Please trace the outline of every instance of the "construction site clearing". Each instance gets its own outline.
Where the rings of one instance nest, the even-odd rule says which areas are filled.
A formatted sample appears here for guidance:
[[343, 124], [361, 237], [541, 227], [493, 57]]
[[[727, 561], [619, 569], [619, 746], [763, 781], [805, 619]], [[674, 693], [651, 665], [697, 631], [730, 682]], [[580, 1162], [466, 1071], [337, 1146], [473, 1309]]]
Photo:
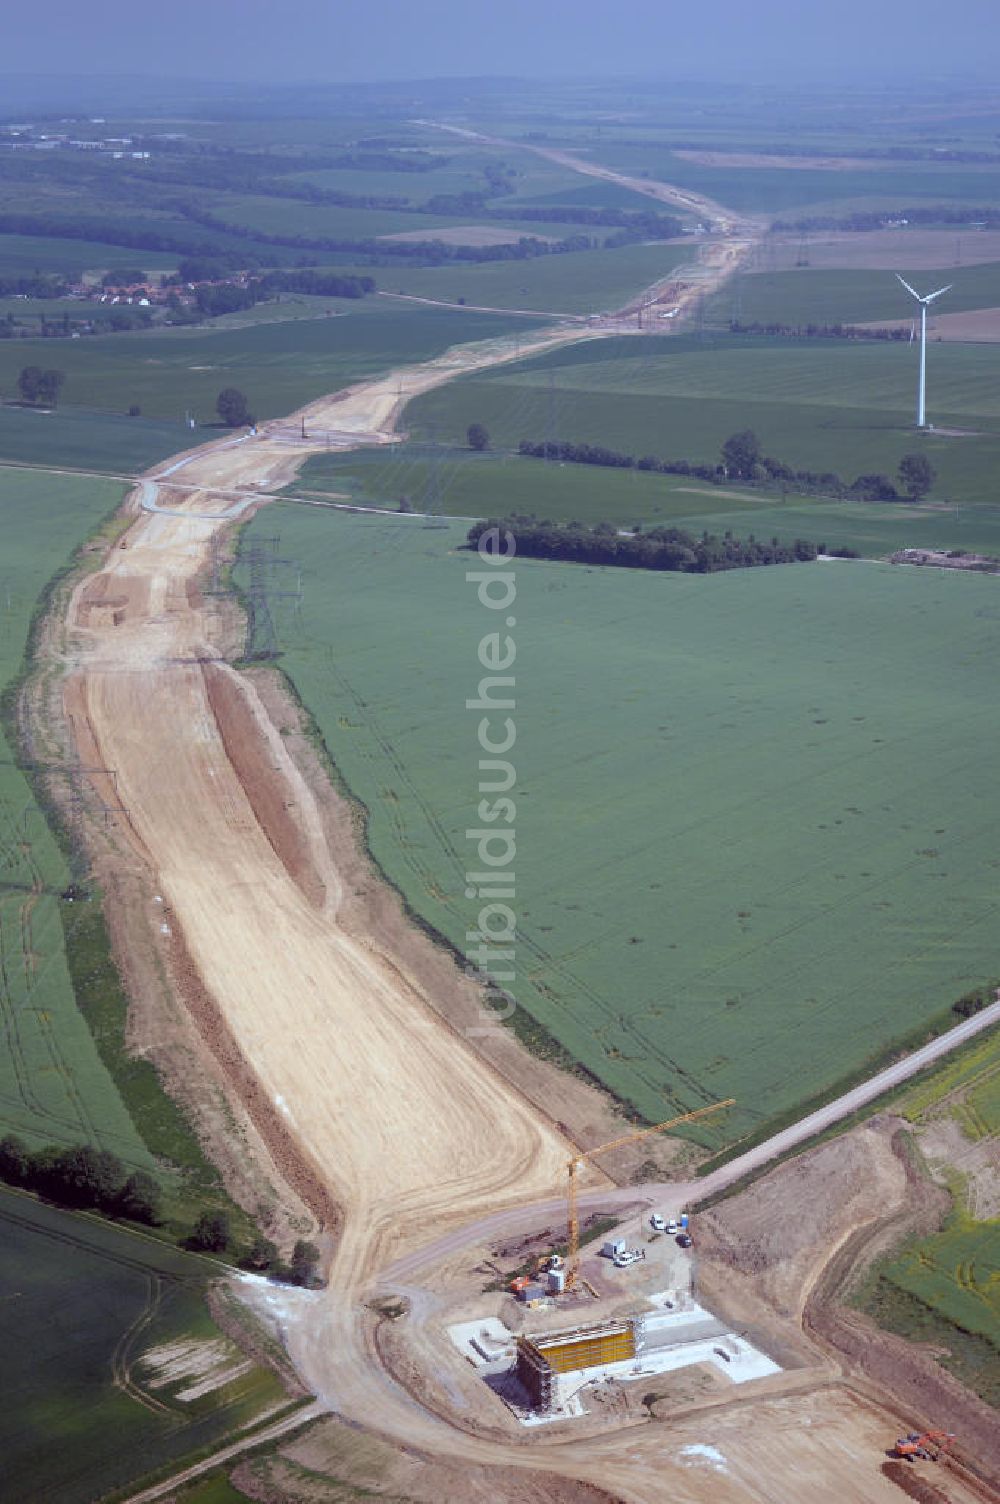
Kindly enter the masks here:
[[623, 1384], [705, 1364], [726, 1382], [740, 1384], [782, 1373], [781, 1365], [699, 1303], [694, 1294], [688, 1215], [682, 1213], [684, 1230], [668, 1236], [659, 1227], [680, 1229], [681, 1219], [666, 1221], [655, 1212], [651, 1218], [631, 1218], [612, 1236], [581, 1250], [576, 1282], [568, 1289], [564, 1261], [558, 1253], [535, 1256], [536, 1283], [521, 1275], [509, 1281], [507, 1292], [492, 1291], [464, 1303], [463, 1319], [449, 1322], [446, 1329], [452, 1345], [522, 1426], [588, 1416], [601, 1405], [600, 1386]]
[[780, 1373], [780, 1366], [727, 1327], [691, 1298], [665, 1292], [649, 1296], [646, 1303], [660, 1310], [551, 1332], [514, 1335], [498, 1316], [454, 1324], [447, 1329], [453, 1344], [522, 1424], [534, 1425], [584, 1416], [593, 1406], [592, 1390], [603, 1384], [627, 1383], [706, 1363], [734, 1385]]

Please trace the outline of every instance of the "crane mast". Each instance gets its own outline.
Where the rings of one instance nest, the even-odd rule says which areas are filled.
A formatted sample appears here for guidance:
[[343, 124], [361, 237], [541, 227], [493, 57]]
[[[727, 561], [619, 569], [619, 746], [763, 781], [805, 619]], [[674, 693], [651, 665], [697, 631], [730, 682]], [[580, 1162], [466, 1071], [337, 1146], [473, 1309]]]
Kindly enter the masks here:
[[567, 1162], [567, 1215], [568, 1231], [567, 1268], [565, 1289], [573, 1289], [579, 1270], [579, 1228], [577, 1172], [589, 1161], [602, 1154], [679, 1125], [699, 1119], [733, 1105], [736, 1099], [727, 1099], [694, 1110], [665, 1121], [622, 1136], [602, 1145], [582, 1152]]

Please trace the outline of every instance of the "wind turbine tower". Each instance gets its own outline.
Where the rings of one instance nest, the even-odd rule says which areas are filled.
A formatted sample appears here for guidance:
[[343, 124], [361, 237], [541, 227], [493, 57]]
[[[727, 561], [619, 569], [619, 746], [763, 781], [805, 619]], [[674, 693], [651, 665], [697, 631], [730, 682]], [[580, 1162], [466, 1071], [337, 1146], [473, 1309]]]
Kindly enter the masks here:
[[920, 306], [921, 317], [917, 418], [917, 428], [923, 430], [927, 428], [925, 407], [926, 385], [926, 350], [927, 308], [933, 301], [952, 288], [952, 283], [924, 296], [919, 295], [900, 275], [896, 274], [898, 280], [917, 302]]

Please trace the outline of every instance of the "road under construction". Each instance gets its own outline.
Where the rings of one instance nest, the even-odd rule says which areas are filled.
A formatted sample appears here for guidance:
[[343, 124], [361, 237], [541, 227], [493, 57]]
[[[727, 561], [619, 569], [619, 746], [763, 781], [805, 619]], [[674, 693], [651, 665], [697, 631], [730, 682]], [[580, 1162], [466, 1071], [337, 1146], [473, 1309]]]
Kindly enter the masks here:
[[[420, 984], [339, 923], [344, 881], [326, 841], [316, 795], [294, 761], [254, 682], [231, 667], [218, 640], [217, 605], [199, 592], [218, 536], [288, 482], [307, 455], [327, 446], [391, 443], [407, 398], [460, 375], [605, 332], [568, 325], [462, 348], [335, 394], [248, 437], [207, 445], [154, 472], [129, 499], [130, 526], [99, 572], [85, 576], [69, 601], [64, 699], [83, 764], [116, 769], [117, 787], [98, 791], [120, 813], [113, 834], [120, 860], [142, 879], [171, 919], [164, 956], [208, 1043], [281, 1172], [293, 1163], [306, 1200], [337, 1236], [324, 1292], [288, 1296], [279, 1325], [292, 1357], [316, 1397], [355, 1425], [432, 1456], [575, 1479], [634, 1502], [665, 1497], [657, 1438], [631, 1430], [513, 1445], [500, 1428], [463, 1426], [393, 1372], [378, 1342], [369, 1302], [380, 1292], [407, 1293], [416, 1320], [434, 1306], [422, 1277], [429, 1268], [509, 1227], [563, 1212], [567, 1164], [581, 1159], [577, 1145], [440, 1018]], [[579, 1208], [619, 1208], [653, 1200], [678, 1207], [720, 1188], [837, 1117], [834, 1106], [696, 1184], [617, 1188], [590, 1162], [580, 1171]], [[797, 1497], [791, 1474], [785, 1492], [754, 1493], [741, 1480], [689, 1469], [671, 1480], [672, 1498], [731, 1501]], [[888, 1500], [896, 1495], [868, 1468], [852, 1494], [816, 1474], [814, 1499]], [[298, 865], [288, 863], [277, 821], [293, 821], [300, 845]], [[721, 280], [744, 253], [726, 240], [713, 264]], [[966, 1023], [968, 1031], [989, 1025], [989, 1010]], [[245, 771], [254, 748], [258, 783]]]

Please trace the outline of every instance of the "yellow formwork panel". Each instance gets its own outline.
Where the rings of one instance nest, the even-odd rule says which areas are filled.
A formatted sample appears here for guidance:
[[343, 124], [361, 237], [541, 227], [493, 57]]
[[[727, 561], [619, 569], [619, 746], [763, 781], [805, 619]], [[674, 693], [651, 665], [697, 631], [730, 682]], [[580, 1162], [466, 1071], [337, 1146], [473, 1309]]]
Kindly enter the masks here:
[[589, 1367], [632, 1359], [635, 1355], [634, 1333], [630, 1327], [608, 1332], [597, 1332], [552, 1342], [536, 1341], [536, 1345], [554, 1373], [563, 1373]]

